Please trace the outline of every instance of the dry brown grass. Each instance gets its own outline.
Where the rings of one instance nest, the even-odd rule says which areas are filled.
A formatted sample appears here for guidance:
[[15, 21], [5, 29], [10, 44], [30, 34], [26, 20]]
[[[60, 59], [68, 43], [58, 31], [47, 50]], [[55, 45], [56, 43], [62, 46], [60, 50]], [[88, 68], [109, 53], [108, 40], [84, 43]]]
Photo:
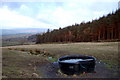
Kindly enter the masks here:
[[2, 51], [3, 54], [2, 59], [3, 57], [2, 64], [3, 64], [2, 67], [2, 77], [5, 78], [40, 78], [41, 76], [41, 74], [36, 71], [36, 67], [38, 64], [40, 68], [41, 65], [45, 65], [44, 64], [49, 62], [43, 57], [39, 55], [40, 56], [26, 54], [22, 52], [14, 50], [3, 49]]

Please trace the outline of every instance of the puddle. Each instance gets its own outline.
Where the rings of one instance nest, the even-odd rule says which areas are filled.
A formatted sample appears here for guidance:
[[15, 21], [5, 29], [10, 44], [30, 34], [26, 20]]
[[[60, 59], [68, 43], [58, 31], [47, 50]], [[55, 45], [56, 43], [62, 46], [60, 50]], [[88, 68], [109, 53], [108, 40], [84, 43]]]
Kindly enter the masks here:
[[52, 57], [48, 57], [48, 59], [52, 59]]
[[48, 57], [48, 59], [50, 62], [54, 62], [58, 61], [58, 58], [56, 57]]

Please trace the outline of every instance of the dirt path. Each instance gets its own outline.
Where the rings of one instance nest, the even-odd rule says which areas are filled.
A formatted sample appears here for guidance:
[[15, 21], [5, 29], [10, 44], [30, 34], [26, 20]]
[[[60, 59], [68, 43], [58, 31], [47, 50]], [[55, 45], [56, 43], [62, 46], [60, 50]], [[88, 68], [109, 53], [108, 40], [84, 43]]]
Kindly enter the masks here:
[[40, 67], [38, 66], [37, 68], [38, 72], [42, 73], [42, 78], [58, 78], [65, 77], [59, 74], [61, 73], [58, 73], [58, 69], [59, 69], [57, 65], [54, 65], [53, 63], [49, 63]]
[[[40, 67], [39, 66], [38, 64], [37, 67], [38, 72], [41, 72], [39, 73], [43, 72], [42, 73], [43, 76], [41, 77], [46, 78], [120, 78], [120, 77], [117, 71], [112, 71], [114, 70], [107, 69], [107, 67], [104, 67], [107, 65], [104, 63], [102, 63], [98, 61], [96, 63], [96, 68], [95, 69], [96, 73], [88, 73], [79, 75], [69, 76], [67, 74], [67, 76], [63, 74], [62, 75], [59, 71], [59, 67], [57, 62], [53, 63], [48, 63]], [[42, 71], [40, 71], [41, 69]]]

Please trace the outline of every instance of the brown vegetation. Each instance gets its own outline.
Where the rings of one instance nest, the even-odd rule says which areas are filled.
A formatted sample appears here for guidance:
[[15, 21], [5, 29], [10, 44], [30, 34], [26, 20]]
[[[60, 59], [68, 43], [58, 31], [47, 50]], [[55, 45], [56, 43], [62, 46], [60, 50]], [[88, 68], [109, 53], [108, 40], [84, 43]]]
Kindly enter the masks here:
[[58, 30], [54, 30], [50, 32], [49, 30], [47, 30], [49, 31], [41, 35], [37, 35], [36, 43], [40, 43], [53, 42], [91, 42], [95, 41], [93, 42], [100, 41], [119, 41], [120, 39], [120, 31], [119, 33], [120, 29], [120, 10], [117, 10], [115, 13], [109, 14], [106, 16], [104, 16], [98, 19], [99, 20], [94, 20], [91, 22], [84, 23], [78, 24], [77, 24], [63, 28], [64, 29], [59, 28]]

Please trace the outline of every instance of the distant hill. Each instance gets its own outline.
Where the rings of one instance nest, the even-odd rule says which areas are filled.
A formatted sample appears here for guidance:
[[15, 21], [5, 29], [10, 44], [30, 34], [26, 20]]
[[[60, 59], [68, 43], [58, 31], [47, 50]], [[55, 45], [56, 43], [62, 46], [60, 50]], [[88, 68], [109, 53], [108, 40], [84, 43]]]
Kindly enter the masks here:
[[6, 36], [15, 35], [22, 35], [27, 34], [25, 35], [29, 34], [38, 33], [43, 33], [47, 31], [47, 29], [45, 28], [21, 28], [17, 29], [1, 29], [0, 31], [2, 31], [2, 36]]
[[2, 34], [0, 34], [0, 42], [2, 39], [2, 45], [0, 45], [1, 46], [12, 46], [17, 45], [30, 44], [34, 44], [36, 41], [36, 35], [37, 33], [41, 34], [46, 32], [48, 29], [44, 28], [23, 28], [19, 29], [0, 29], [1, 32], [2, 30]]
[[37, 38], [36, 43], [40, 43], [53, 42], [91, 42], [95, 41], [93, 42], [102, 41], [120, 41], [120, 9], [115, 12], [107, 15], [107, 16], [100, 17], [98, 20], [94, 20], [90, 22], [85, 22], [87, 23], [82, 22], [82, 23], [69, 26], [51, 31], [44, 33], [46, 34], [41, 35], [37, 35]]

